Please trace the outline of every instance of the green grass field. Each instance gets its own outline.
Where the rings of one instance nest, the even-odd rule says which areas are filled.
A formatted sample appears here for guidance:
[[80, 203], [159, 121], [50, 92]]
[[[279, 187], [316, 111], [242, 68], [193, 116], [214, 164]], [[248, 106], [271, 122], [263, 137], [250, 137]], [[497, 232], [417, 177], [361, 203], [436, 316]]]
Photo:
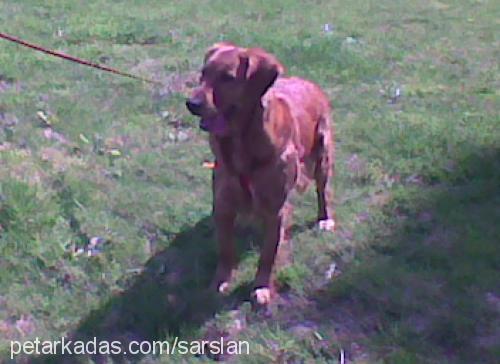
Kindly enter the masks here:
[[[3, 0], [0, 4], [0, 31], [67, 53], [161, 81], [162, 86], [152, 86], [64, 61], [0, 40], [0, 362], [118, 363], [124, 358], [23, 356], [10, 360], [10, 341], [55, 340], [61, 337], [123, 341], [224, 338], [249, 341], [251, 355], [219, 357], [234, 363], [337, 363], [343, 355], [344, 363], [497, 363], [500, 352], [500, 127], [499, 66], [500, 4], [493, 0], [345, 0], [139, 1], [65, 1]], [[184, 99], [195, 84], [206, 47], [219, 40], [230, 40], [245, 46], [260, 46], [276, 54], [292, 74], [308, 78], [323, 86], [334, 106], [338, 151], [334, 187], [339, 229], [334, 235], [322, 234], [309, 226], [317, 213], [312, 190], [297, 200], [293, 266], [277, 274], [284, 291], [268, 313], [252, 311], [246, 302], [258, 255], [259, 233], [246, 226], [239, 233], [240, 264], [236, 289], [227, 297], [213, 297], [205, 290], [215, 267], [216, 250], [211, 219], [210, 172], [200, 164], [211, 157], [206, 139], [184, 107]], [[209, 357], [144, 355], [125, 358], [132, 363], [210, 362]]]

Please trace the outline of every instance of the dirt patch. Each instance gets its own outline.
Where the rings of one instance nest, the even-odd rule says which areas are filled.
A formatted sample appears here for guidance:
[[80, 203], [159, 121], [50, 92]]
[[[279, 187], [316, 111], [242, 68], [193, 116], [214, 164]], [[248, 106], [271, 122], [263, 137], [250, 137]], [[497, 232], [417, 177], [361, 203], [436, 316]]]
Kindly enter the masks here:
[[32, 186], [40, 184], [47, 174], [33, 161], [31, 152], [26, 149], [21, 149], [16, 147], [10, 143], [0, 144], [0, 153], [7, 153], [16, 160], [16, 164], [8, 163], [9, 162], [0, 165], [0, 179], [6, 176], [26, 183]]
[[49, 162], [53, 167], [56, 171], [61, 172], [66, 171], [69, 167], [73, 166], [77, 166], [84, 167], [85, 163], [79, 158], [67, 155], [67, 154], [55, 148], [51, 147], [44, 147], [40, 153], [40, 157], [42, 161]]
[[197, 84], [198, 78], [198, 72], [171, 72], [166, 75], [163, 61], [158, 59], [146, 59], [135, 66], [132, 70], [134, 73], [147, 75], [157, 81], [162, 85], [155, 89], [154, 94], [157, 97], [163, 97], [163, 98], [176, 93], [187, 94], [190, 88]]
[[437, 246], [444, 249], [450, 249], [458, 238], [457, 233], [449, 229], [447, 229], [441, 226], [437, 226], [439, 227], [434, 228], [425, 240], [424, 245]]
[[14, 79], [1, 74], [0, 75], [0, 93], [3, 93], [8, 91], [12, 89], [16, 92], [18, 92], [22, 89], [20, 83], [15, 81]]
[[334, 301], [323, 298], [322, 288], [312, 293], [309, 297], [290, 295], [284, 293], [280, 294], [272, 317], [282, 328], [291, 333], [297, 340], [308, 342], [314, 348], [327, 357], [337, 360], [342, 356], [349, 362], [362, 362], [371, 356], [363, 345], [363, 341], [378, 328], [376, 317], [365, 312], [356, 312], [349, 302]]
[[159, 77], [155, 78], [155, 79], [161, 82], [161, 86], [158, 87], [153, 90], [152, 95], [153, 100], [157, 103], [162, 103], [169, 99], [172, 95], [182, 95], [186, 97], [190, 94], [191, 90], [197, 83], [197, 79], [198, 75], [194, 72], [188, 72], [186, 73], [173, 73]]
[[17, 319], [0, 320], [0, 333], [4, 338], [12, 340], [18, 339], [23, 337], [28, 336], [33, 333], [36, 329], [36, 325], [34, 319], [31, 315], [22, 315]]
[[[15, 127], [18, 123], [18, 118], [14, 115], [9, 113], [3, 112], [1, 108], [0, 109], [0, 127], [5, 129], [6, 128], [11, 128]], [[1, 94], [1, 89], [0, 92]]]

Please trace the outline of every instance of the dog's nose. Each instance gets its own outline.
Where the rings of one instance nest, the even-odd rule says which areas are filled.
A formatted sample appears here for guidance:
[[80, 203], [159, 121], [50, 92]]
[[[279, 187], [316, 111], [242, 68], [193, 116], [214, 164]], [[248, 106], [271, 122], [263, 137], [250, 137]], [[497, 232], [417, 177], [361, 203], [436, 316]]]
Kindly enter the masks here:
[[194, 115], [200, 116], [201, 110], [203, 104], [201, 100], [197, 99], [187, 99], [186, 102], [186, 106], [189, 111]]

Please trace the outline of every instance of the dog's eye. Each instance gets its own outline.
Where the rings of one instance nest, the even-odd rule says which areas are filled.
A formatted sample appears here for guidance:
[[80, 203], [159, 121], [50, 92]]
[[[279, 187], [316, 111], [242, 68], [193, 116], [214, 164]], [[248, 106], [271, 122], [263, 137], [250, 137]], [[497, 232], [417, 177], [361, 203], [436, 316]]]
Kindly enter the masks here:
[[236, 78], [233, 75], [229, 74], [222, 74], [220, 78], [221, 81], [224, 82], [230, 82], [234, 80]]

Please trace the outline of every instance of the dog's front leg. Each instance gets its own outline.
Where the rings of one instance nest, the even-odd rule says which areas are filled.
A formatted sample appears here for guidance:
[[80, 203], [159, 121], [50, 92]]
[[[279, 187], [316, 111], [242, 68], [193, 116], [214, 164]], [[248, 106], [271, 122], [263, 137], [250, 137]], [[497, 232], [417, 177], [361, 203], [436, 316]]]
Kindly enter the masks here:
[[269, 304], [271, 300], [271, 279], [273, 267], [277, 253], [278, 247], [283, 234], [283, 216], [280, 214], [275, 216], [268, 216], [266, 219], [266, 229], [263, 246], [262, 246], [258, 268], [256, 275], [254, 284], [255, 288], [253, 294], [258, 304], [263, 305]]
[[232, 211], [226, 211], [219, 209], [215, 206], [214, 216], [218, 246], [218, 262], [216, 272], [212, 282], [211, 287], [221, 293], [224, 293], [228, 290], [233, 270], [236, 264], [236, 257], [234, 239], [234, 226], [236, 214]]

